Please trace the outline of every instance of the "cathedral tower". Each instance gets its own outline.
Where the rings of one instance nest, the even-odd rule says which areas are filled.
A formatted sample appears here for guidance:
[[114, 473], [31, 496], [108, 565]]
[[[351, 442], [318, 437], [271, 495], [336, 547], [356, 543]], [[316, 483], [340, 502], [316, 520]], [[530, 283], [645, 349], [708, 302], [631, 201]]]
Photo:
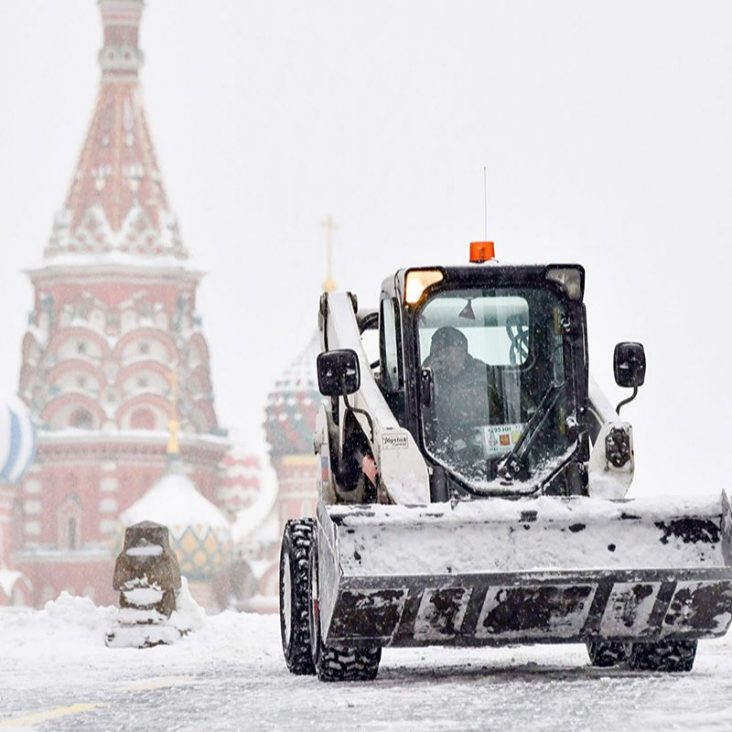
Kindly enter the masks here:
[[208, 349], [196, 306], [196, 293], [203, 274], [188, 267], [188, 256], [167, 199], [143, 107], [139, 74], [144, 59], [138, 43], [143, 0], [99, 0], [105, 41], [100, 53], [101, 81], [92, 118], [64, 206], [56, 218], [41, 266], [28, 272], [34, 288], [34, 304], [22, 348], [20, 391], [38, 426], [37, 460], [22, 484], [22, 535], [15, 549], [15, 562], [32, 582], [36, 604], [66, 589], [91, 596], [97, 601], [111, 601], [111, 562], [120, 514], [147, 491], [164, 471], [173, 374], [179, 385], [176, 397], [181, 463], [202, 495], [215, 499], [220, 462], [228, 447], [214, 408]]

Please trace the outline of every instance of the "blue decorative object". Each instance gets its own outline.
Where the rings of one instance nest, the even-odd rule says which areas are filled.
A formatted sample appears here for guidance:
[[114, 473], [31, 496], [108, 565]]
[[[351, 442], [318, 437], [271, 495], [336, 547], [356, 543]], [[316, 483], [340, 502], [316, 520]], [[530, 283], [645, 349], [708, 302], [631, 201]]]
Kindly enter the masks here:
[[35, 456], [36, 439], [35, 430], [28, 409], [22, 401], [13, 397], [0, 402], [0, 482], [15, 483], [19, 481], [27, 467], [31, 464]]

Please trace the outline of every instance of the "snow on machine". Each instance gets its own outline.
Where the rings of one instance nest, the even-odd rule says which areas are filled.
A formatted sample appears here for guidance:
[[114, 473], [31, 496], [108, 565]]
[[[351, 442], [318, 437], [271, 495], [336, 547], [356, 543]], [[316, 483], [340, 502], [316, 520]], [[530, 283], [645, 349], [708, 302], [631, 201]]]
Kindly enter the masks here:
[[[583, 268], [575, 263], [509, 267], [493, 261], [491, 242], [471, 244], [471, 265], [406, 268], [383, 281], [378, 311], [358, 312], [356, 297], [349, 293], [324, 293], [319, 314], [322, 351], [317, 364], [322, 403], [314, 443], [322, 465], [317, 517], [289, 520], [283, 534], [280, 567], [280, 608], [283, 649], [288, 668], [295, 674], [316, 673], [321, 680], [367, 680], [376, 677], [382, 647], [433, 645], [461, 646], [585, 642], [594, 667], [627, 663], [632, 670], [690, 671], [699, 639], [724, 635], [732, 619], [731, 514], [727, 499], [626, 499], [634, 470], [632, 425], [618, 418], [620, 407], [634, 397], [645, 376], [645, 356], [640, 343], [619, 343], [614, 352], [615, 381], [635, 391], [614, 411], [589, 378]], [[378, 332], [378, 359], [370, 363], [363, 344], [369, 330]]]

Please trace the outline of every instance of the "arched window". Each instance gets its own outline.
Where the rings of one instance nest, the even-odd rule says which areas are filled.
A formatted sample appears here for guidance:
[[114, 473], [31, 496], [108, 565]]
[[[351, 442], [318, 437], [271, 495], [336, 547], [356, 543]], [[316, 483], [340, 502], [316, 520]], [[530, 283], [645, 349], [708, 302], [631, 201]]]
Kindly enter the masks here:
[[92, 414], [86, 408], [79, 408], [72, 413], [69, 422], [70, 426], [81, 429], [93, 429], [94, 425], [94, 420]]
[[130, 425], [131, 429], [140, 430], [153, 430], [155, 427], [155, 417], [151, 410], [146, 408], [140, 408], [133, 412], [130, 418]]

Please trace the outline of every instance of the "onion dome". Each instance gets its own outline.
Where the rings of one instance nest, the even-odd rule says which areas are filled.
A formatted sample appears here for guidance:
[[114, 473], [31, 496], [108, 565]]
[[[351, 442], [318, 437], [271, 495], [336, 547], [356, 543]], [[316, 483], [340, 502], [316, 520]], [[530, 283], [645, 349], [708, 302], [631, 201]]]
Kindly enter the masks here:
[[170, 538], [170, 543], [179, 561], [181, 573], [191, 579], [206, 579], [223, 568], [228, 555], [230, 539], [230, 525], [223, 513], [200, 493], [189, 478], [181, 473], [178, 461], [171, 461], [171, 466], [163, 476], [148, 492], [121, 515], [122, 524], [129, 526], [142, 521], [152, 521], [168, 527]]
[[316, 416], [321, 400], [317, 384], [316, 359], [320, 350], [317, 332], [301, 354], [276, 382], [274, 388], [268, 395], [265, 409], [266, 417], [264, 426], [273, 457], [288, 455], [313, 455], [313, 437]]
[[35, 453], [35, 430], [28, 410], [22, 401], [14, 397], [0, 403], [0, 482], [11, 483], [18, 482], [25, 470], [33, 460]]

